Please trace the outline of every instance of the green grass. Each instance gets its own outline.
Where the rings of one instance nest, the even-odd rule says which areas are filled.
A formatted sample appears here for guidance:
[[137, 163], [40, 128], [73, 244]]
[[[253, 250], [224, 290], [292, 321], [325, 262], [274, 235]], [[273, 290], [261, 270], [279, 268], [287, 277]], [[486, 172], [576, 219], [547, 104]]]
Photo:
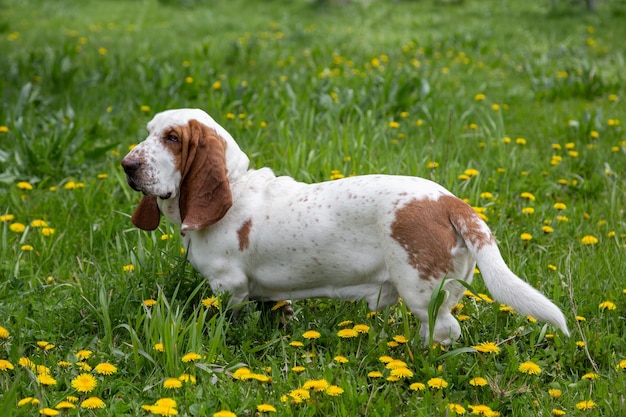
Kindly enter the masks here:
[[[504, 416], [551, 415], [622, 415], [626, 396], [626, 284], [625, 157], [624, 0], [600, 1], [597, 13], [588, 13], [581, 4], [485, 0], [455, 3], [416, 1], [321, 4], [311, 1], [184, 1], [46, 2], [6, 0], [0, 2], [0, 216], [0, 324], [10, 335], [0, 341], [0, 357], [14, 368], [0, 370], [0, 414], [29, 417], [74, 395], [77, 407], [61, 415], [150, 415], [142, 407], [167, 397], [176, 399], [178, 415], [208, 416], [225, 409], [241, 416], [255, 414], [259, 404], [272, 404], [279, 415], [316, 416], [454, 415], [449, 406], [487, 406]], [[127, 186], [119, 164], [128, 147], [144, 138], [146, 123], [156, 111], [177, 107], [203, 107], [235, 137], [256, 167], [265, 166], [303, 181], [328, 181], [332, 175], [382, 173], [424, 176], [436, 180], [485, 214], [510, 267], [564, 308], [573, 335], [569, 339], [551, 328], [470, 296], [462, 299], [462, 338], [448, 349], [422, 348], [418, 322], [402, 304], [371, 316], [365, 304], [313, 299], [295, 302], [295, 318], [287, 325], [252, 302], [236, 320], [225, 308], [202, 305], [211, 295], [208, 284], [186, 263], [177, 230], [165, 221], [153, 234], [134, 229], [128, 219], [140, 197]], [[311, 388], [309, 399], [298, 403], [290, 393], [312, 380], [323, 380], [344, 390], [337, 397]], [[380, 360], [384, 355], [404, 361], [413, 376], [394, 382], [387, 379], [391, 373]], [[96, 376], [98, 386], [87, 394], [77, 391], [70, 382], [83, 371]], [[337, 334], [346, 321], [370, 327], [353, 339]], [[48, 368], [55, 385], [40, 383], [41, 368], [19, 365], [21, 357]], [[164, 381], [186, 374], [196, 378], [179, 388], [165, 389]], [[110, 376], [83, 368], [107, 362], [118, 370]], [[93, 395], [103, 400], [105, 408], [89, 410], [80, 403]], [[522, 373], [518, 366], [531, 360], [542, 369], [539, 375]], [[481, 353], [470, 347], [494, 341], [500, 353]], [[243, 380], [232, 377], [243, 366], [255, 377]], [[434, 389], [431, 378], [443, 378], [448, 387]], [[196, 352], [201, 358], [183, 363], [184, 354]], [[320, 332], [317, 339], [302, 338], [308, 329]], [[89, 349], [91, 356], [81, 362], [75, 353]], [[486, 379], [485, 387], [469, 384], [476, 376]], [[486, 292], [478, 274], [474, 292]], [[584, 401], [594, 401], [591, 410], [579, 410]], [[27, 396], [40, 402], [17, 406]], [[431, 308], [435, 312], [441, 299], [436, 293]], [[615, 309], [599, 307], [608, 300]]]

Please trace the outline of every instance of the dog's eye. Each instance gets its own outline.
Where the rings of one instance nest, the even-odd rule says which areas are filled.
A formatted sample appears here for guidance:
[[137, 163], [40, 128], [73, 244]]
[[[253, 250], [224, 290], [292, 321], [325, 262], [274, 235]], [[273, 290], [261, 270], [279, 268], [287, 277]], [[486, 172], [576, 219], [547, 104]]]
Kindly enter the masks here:
[[166, 136], [166, 141], [174, 143], [178, 142], [179, 140], [178, 136], [172, 133], [170, 133], [170, 134]]

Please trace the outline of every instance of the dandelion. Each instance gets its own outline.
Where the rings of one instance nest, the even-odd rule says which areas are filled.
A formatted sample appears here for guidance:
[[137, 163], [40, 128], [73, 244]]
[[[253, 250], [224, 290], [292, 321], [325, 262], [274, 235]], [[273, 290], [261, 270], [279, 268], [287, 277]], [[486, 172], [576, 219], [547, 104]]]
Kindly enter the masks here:
[[177, 389], [181, 387], [182, 387], [182, 382], [177, 378], [167, 378], [163, 383], [163, 387], [166, 389]]
[[5, 125], [0, 125], [0, 133], [7, 133], [9, 132], [9, 128]]
[[339, 337], [344, 338], [353, 338], [357, 336], [358, 336], [358, 332], [353, 329], [343, 329], [339, 331], [338, 330], [337, 334]]
[[76, 407], [72, 402], [68, 401], [60, 401], [55, 407], [55, 409], [60, 409], [58, 410], [67, 409], [75, 409]]
[[9, 331], [4, 327], [2, 326], [0, 326], [0, 339], [8, 339], [10, 335]]
[[519, 137], [521, 138], [516, 138], [516, 144], [521, 145], [526, 145], [527, 142], [525, 138], [523, 138]]
[[298, 373], [305, 371], [306, 368], [302, 366], [295, 366], [291, 368], [292, 371]]
[[303, 384], [303, 388], [320, 392], [326, 390], [330, 385], [325, 379], [321, 379], [319, 380], [311, 380], [307, 381]]
[[11, 362], [7, 361], [9, 360], [0, 359], [0, 371], [13, 370], [14, 368], [14, 367]]
[[485, 342], [479, 345], [473, 346], [471, 346], [479, 352], [484, 353], [496, 353], [496, 354], [500, 352], [500, 348], [493, 342]]
[[293, 341], [289, 343], [290, 346], [295, 347], [302, 347], [305, 345], [300, 341]]
[[545, 233], [549, 234], [554, 232], [554, 229], [550, 226], [545, 225], [542, 227], [542, 231]]
[[17, 188], [21, 189], [22, 190], [32, 190], [33, 188], [33, 187], [29, 182], [21, 181], [23, 182], [19, 182], [16, 184]]
[[536, 210], [532, 207], [526, 207], [522, 209], [522, 214], [533, 214], [535, 211]]
[[401, 335], [397, 335], [393, 337], [394, 338], [392, 339], [398, 343], [406, 343], [409, 341], [405, 336]]
[[216, 297], [212, 296], [201, 301], [203, 305], [207, 308], [212, 307], [217, 308], [219, 305], [219, 299]]
[[161, 343], [157, 343], [153, 346], [154, 350], [155, 350], [159, 352], [164, 352], [164, 345]]
[[428, 380], [427, 383], [428, 386], [435, 389], [442, 389], [447, 387], [448, 386], [448, 382], [441, 378], [435, 377]]
[[491, 416], [500, 415], [495, 413], [489, 406], [485, 405], [468, 405], [471, 410], [472, 414], [478, 415]]
[[599, 304], [599, 309], [603, 311], [606, 310], [616, 310], [616, 306], [613, 302], [609, 301], [605, 301]]
[[90, 374], [86, 373], [82, 373], [75, 378], [71, 382], [71, 386], [78, 391], [82, 393], [86, 393], [90, 392], [97, 387], [97, 381], [95, 377]]
[[311, 330], [304, 333], [303, 333], [302, 337], [306, 339], [317, 339], [321, 337], [321, 335], [320, 333], [316, 331]]
[[400, 368], [395, 369], [391, 370], [390, 375], [401, 379], [411, 378], [414, 375], [412, 371], [407, 368], [400, 367], [402, 368]]
[[213, 90], [218, 90], [220, 89], [222, 85], [220, 81], [215, 81], [212, 86]]
[[151, 307], [157, 304], [157, 301], [153, 299], [147, 299], [143, 301], [143, 304], [147, 307]]
[[135, 268], [133, 264], [126, 264], [128, 265], [124, 265], [122, 268], [123, 271], [126, 272], [134, 271]]
[[581, 348], [585, 347], [586, 343], [583, 341], [577, 341], [576, 343], [577, 347]]
[[9, 229], [13, 232], [17, 233], [21, 233], [25, 231], [26, 227], [26, 226], [20, 223], [13, 223], [9, 225]]
[[594, 373], [587, 373], [581, 377], [581, 379], [586, 380], [592, 380], [596, 379], [600, 377], [598, 374]]
[[147, 105], [141, 105], [140, 107], [140, 111], [146, 113], [151, 111], [151, 107]]
[[80, 406], [83, 408], [92, 409], [104, 408], [105, 404], [103, 400], [97, 397], [90, 397], [81, 402]]
[[560, 202], [558, 202], [553, 205], [553, 207], [554, 209], [559, 210], [563, 210], [567, 208], [565, 204]]
[[184, 363], [196, 361], [200, 359], [201, 359], [201, 355], [198, 354], [194, 352], [190, 352], [186, 354], [180, 359], [184, 362]]
[[407, 368], [407, 364], [403, 361], [399, 360], [393, 360], [389, 362], [388, 362], [386, 366], [387, 369], [392, 369], [390, 370], [402, 368]]
[[576, 404], [576, 408], [580, 410], [585, 411], [593, 409], [596, 405], [596, 404], [594, 401], [590, 400], [585, 400], [587, 401], [583, 401]]
[[308, 390], [303, 388], [299, 388], [293, 390], [288, 393], [288, 396], [292, 398], [294, 402], [299, 403], [304, 401], [310, 399], [310, 394]]
[[182, 382], [194, 384], [197, 382], [196, 377], [190, 374], [183, 373], [178, 379]]
[[474, 378], [469, 381], [470, 385], [479, 387], [483, 387], [484, 386], [488, 383], [486, 379], [481, 377], [478, 377]]
[[49, 386], [53, 385], [56, 385], [57, 381], [48, 373], [40, 373], [37, 377], [37, 381], [43, 385]]
[[533, 236], [529, 233], [525, 232], [520, 235], [520, 239], [523, 241], [529, 241], [533, 239]]
[[599, 241], [595, 236], [589, 235], [587, 235], [582, 238], [581, 239], [581, 243], [585, 245], [593, 245], [598, 243]]
[[80, 350], [74, 355], [80, 360], [86, 360], [91, 356], [93, 352], [89, 350]]
[[449, 405], [448, 403], [448, 409], [452, 412], [458, 415], [462, 415], [466, 413], [466, 410], [462, 405], [454, 403], [450, 403]]
[[64, 189], [69, 190], [71, 190], [83, 188], [85, 187], [85, 184], [81, 182], [69, 181], [64, 185]]
[[345, 356], [338, 355], [333, 358], [334, 361], [341, 364], [350, 362], [349, 361], [348, 358], [344, 357]]
[[549, 396], [554, 399], [557, 399], [561, 397], [562, 393], [563, 392], [559, 389], [549, 389], [548, 392]]
[[365, 333], [369, 332], [370, 326], [363, 324], [358, 324], [353, 327], [353, 330], [359, 333]]
[[374, 378], [374, 379], [378, 378], [382, 378], [383, 376], [383, 374], [381, 372], [377, 371], [371, 371], [366, 375], [370, 378]]
[[532, 375], [537, 375], [541, 374], [542, 371], [540, 367], [535, 363], [531, 361], [527, 361], [519, 365], [518, 369], [520, 372]]
[[[21, 407], [28, 404], [38, 404], [38, 400], [32, 397], [26, 397], [17, 402], [18, 407]], [[36, 403], [34, 402], [37, 401]]]
[[523, 198], [527, 199], [531, 201], [535, 201], [536, 199], [536, 198], [532, 193], [528, 192], [524, 192], [519, 195]]
[[94, 371], [99, 374], [104, 375], [111, 375], [117, 372], [117, 368], [113, 365], [109, 363], [105, 362], [104, 362], [95, 366]]
[[54, 228], [44, 227], [40, 229], [43, 236], [47, 237], [51, 236], [55, 233], [55, 229]]
[[409, 385], [409, 389], [413, 390], [414, 391], [424, 391], [426, 387], [426, 385], [420, 382], [416, 382]]
[[341, 395], [344, 391], [341, 387], [334, 385], [330, 385], [325, 391], [326, 394], [332, 396], [337, 396]]
[[246, 367], [241, 367], [236, 370], [232, 375], [233, 378], [241, 380], [248, 379], [250, 374], [252, 373], [250, 369]]
[[56, 416], [60, 414], [61, 413], [57, 410], [50, 408], [42, 408], [44, 409], [40, 409], [39, 412], [41, 415], [48, 416]]
[[18, 363], [20, 366], [29, 368], [32, 370], [34, 370], [36, 366], [35, 365], [31, 360], [25, 357], [21, 357], [18, 361]]
[[622, 359], [616, 367], [618, 369], [626, 370], [626, 359], [623, 360]]
[[554, 416], [562, 416], [566, 414], [566, 412], [560, 409], [552, 409], [551, 414]]
[[257, 410], [259, 413], [270, 412], [275, 412], [277, 411], [275, 407], [269, 404], [260, 404], [257, 406]]
[[479, 93], [475, 95], [474, 98], [475, 101], [482, 101], [486, 99], [486, 95], [482, 93]]

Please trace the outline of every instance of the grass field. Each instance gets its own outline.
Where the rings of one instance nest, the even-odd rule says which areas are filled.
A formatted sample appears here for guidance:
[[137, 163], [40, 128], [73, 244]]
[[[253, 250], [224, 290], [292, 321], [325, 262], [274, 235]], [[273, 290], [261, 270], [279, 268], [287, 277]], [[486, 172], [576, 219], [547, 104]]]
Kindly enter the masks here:
[[[342, 4], [279, 0], [247, 1], [156, 0], [74, 1], [0, 0], [0, 415], [7, 416], [60, 415], [103, 416], [172, 415], [201, 416], [261, 415], [310, 416], [557, 415], [624, 416], [626, 407], [626, 156], [625, 1], [604, 0], [593, 14], [577, 3], [540, 1], [370, 1]], [[130, 147], [145, 138], [145, 125], [155, 112], [174, 107], [202, 107], [229, 131], [254, 163], [307, 182], [371, 173], [414, 175], [432, 178], [472, 204], [487, 219], [511, 268], [564, 308], [572, 338], [490, 301], [477, 271], [473, 295], [465, 296], [456, 311], [464, 333], [454, 346], [422, 348], [418, 322], [402, 304], [373, 315], [363, 302], [296, 301], [294, 319], [285, 327], [278, 316], [251, 304], [233, 321], [224, 303], [186, 262], [177, 230], [165, 221], [153, 234], [133, 229], [129, 217], [141, 197], [127, 186], [119, 163]]]

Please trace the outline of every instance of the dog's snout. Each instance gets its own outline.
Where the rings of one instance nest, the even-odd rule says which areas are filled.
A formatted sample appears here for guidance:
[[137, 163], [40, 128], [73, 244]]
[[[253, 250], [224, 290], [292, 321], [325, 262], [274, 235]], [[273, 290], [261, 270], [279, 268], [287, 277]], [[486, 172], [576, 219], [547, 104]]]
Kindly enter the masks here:
[[141, 166], [141, 162], [137, 159], [133, 158], [128, 158], [128, 157], [123, 159], [121, 164], [124, 170], [127, 174], [131, 174], [136, 172], [140, 167]]

